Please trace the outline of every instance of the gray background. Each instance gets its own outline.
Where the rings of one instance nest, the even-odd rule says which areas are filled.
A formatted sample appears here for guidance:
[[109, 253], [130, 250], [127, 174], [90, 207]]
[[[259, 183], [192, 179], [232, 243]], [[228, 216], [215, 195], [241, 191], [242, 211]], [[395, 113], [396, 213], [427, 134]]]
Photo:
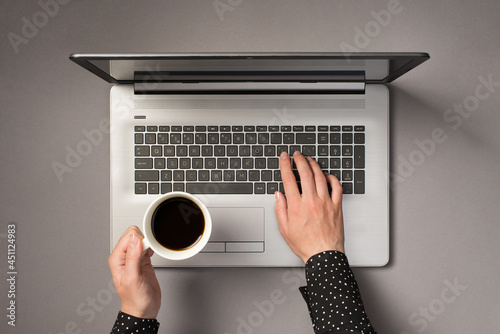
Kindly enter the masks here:
[[[473, 98], [481, 77], [500, 82], [499, 5], [498, 1], [402, 1], [386, 25], [377, 24], [371, 12], [387, 11], [390, 1], [270, 1], [230, 0], [230, 9], [219, 16], [212, 1], [73, 1], [59, 6], [58, 12], [43, 22], [42, 7], [35, 1], [1, 1], [0, 154], [1, 158], [0, 233], [0, 305], [1, 333], [104, 333], [110, 330], [120, 305], [118, 297], [109, 286], [111, 277], [107, 263], [109, 248], [109, 138], [105, 139], [59, 182], [51, 163], [64, 163], [68, 147], [74, 149], [86, 138], [81, 131], [97, 129], [100, 121], [108, 118], [110, 85], [67, 60], [71, 52], [314, 51], [339, 52], [344, 42], [365, 52], [414, 51], [430, 52], [431, 60], [391, 84], [391, 179], [391, 262], [384, 268], [354, 268], [371, 321], [379, 333], [499, 333], [497, 317], [500, 313], [498, 278], [500, 274], [498, 216], [500, 144], [499, 86], [493, 88], [489, 97], [480, 101]], [[237, 333], [242, 321], [256, 325], [239, 333], [312, 333], [306, 307], [295, 287], [304, 282], [303, 269], [208, 268], [204, 269], [157, 269], [163, 295], [160, 317], [161, 333]], [[17, 223], [17, 327], [6, 326], [7, 285], [6, 238], [8, 222]], [[23, 37], [23, 16], [32, 23], [34, 15], [41, 27], [15, 49], [8, 38], [10, 32]], [[417, 141], [429, 141], [435, 128], [443, 129], [447, 139], [428, 154], [421, 153]], [[468, 102], [473, 111], [448, 122], [447, 109]], [[263, 312], [256, 306], [280, 292], [284, 301]], [[371, 29], [369, 39], [362, 40], [356, 30]], [[411, 159], [418, 165], [409, 170], [402, 161]]]

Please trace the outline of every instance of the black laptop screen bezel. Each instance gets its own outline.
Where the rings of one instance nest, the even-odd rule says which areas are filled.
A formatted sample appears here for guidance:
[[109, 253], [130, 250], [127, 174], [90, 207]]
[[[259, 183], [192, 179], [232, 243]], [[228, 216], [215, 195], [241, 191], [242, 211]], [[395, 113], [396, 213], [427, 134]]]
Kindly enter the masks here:
[[[367, 83], [388, 83], [393, 81], [431, 57], [426, 53], [353, 53], [349, 54], [341, 53], [240, 53], [236, 54], [232, 53], [165, 53], [135, 54], [71, 54], [69, 58], [73, 61], [109, 83], [122, 84], [133, 84], [137, 80], [118, 80], [110, 75], [109, 62], [112, 60], [163, 60], [161, 59], [180, 60], [187, 59], [194, 60], [198, 59], [201, 61], [211, 59], [245, 59], [250, 62], [253, 59], [300, 59], [304, 60], [311, 59], [311, 61], [319, 59], [344, 59], [348, 61], [353, 60], [385, 59], [389, 61], [388, 75], [380, 80], [356, 79], [354, 80]], [[104, 65], [97, 65], [98, 62], [104, 62]]]

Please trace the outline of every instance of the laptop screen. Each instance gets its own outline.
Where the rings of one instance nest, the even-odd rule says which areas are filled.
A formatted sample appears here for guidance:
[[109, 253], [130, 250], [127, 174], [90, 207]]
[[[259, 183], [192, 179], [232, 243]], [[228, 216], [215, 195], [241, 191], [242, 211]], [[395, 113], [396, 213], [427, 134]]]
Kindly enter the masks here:
[[163, 54], [72, 54], [69, 58], [110, 83], [128, 83], [154, 81], [172, 82], [347, 82], [383, 83], [392, 81], [429, 58], [427, 53], [356, 53], [352, 54], [332, 53], [249, 53], [245, 54], [207, 53], [181, 54], [177, 53]]

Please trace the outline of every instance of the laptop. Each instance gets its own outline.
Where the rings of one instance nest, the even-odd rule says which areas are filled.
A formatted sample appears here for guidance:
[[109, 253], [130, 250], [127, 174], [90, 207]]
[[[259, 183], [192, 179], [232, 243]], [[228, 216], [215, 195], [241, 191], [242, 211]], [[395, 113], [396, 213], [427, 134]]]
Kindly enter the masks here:
[[383, 266], [389, 262], [389, 92], [385, 85], [428, 59], [427, 53], [267, 53], [154, 53], [150, 54], [71, 54], [70, 59], [113, 85], [110, 94], [111, 250], [115, 246], [123, 232], [131, 225], [141, 226], [146, 209], [158, 196], [173, 191], [185, 191], [195, 194], [206, 204], [212, 217], [213, 231], [209, 242], [202, 252], [187, 260], [173, 262], [154, 255], [151, 262], [157, 267], [237, 267], [290, 267], [303, 266], [302, 260], [295, 256], [281, 236], [275, 214], [274, 191], [283, 189], [278, 159], [281, 152], [298, 150], [316, 159], [324, 170], [338, 177], [344, 190], [343, 202], [346, 252], [352, 266]]

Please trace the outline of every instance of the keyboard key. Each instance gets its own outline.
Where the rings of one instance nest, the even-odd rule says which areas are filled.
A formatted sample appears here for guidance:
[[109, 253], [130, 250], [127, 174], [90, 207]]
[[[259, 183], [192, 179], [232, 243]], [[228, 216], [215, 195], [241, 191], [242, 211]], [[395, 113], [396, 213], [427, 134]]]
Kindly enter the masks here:
[[271, 133], [271, 144], [281, 144], [282, 142], [282, 134], [280, 133]]
[[194, 126], [183, 126], [183, 131], [186, 132], [194, 132]]
[[269, 126], [269, 132], [279, 132], [279, 126]]
[[202, 170], [198, 171], [198, 177], [199, 181], [209, 181], [209, 176], [210, 174], [208, 170]]
[[246, 133], [245, 136], [245, 143], [248, 144], [256, 144], [257, 142], [257, 134], [255, 133]]
[[293, 132], [300, 132], [304, 131], [304, 127], [302, 126], [293, 126]]
[[135, 158], [135, 168], [138, 169], [152, 169], [153, 167], [153, 159], [151, 158]]
[[342, 181], [353, 181], [353, 177], [352, 170], [342, 170]]
[[280, 181], [278, 182], [282, 181], [281, 175], [281, 171], [278, 169], [279, 170], [274, 170], [274, 181]]
[[140, 171], [135, 171], [135, 181], [159, 181], [159, 171], [153, 170], [149, 171], [143, 170], [138, 170]]
[[193, 144], [194, 142], [194, 133], [183, 133], [183, 144]]
[[205, 158], [205, 169], [216, 169], [216, 159], [214, 158]]
[[330, 144], [340, 144], [340, 133], [334, 132], [335, 133], [330, 133]]
[[217, 126], [208, 126], [208, 131], [211, 132], [217, 132], [219, 131], [219, 127]]
[[341, 177], [340, 176], [340, 170], [330, 170], [330, 174], [333, 175], [340, 181]]
[[191, 157], [196, 156], [200, 156], [200, 146], [194, 145], [190, 145], [189, 148], [189, 156]]
[[210, 157], [213, 156], [213, 146], [211, 146], [205, 145], [201, 147], [202, 155], [202, 156], [206, 157]]
[[322, 146], [318, 146], [318, 156], [328, 156], [329, 154], [328, 150], [328, 146], [324, 145], [320, 145]]
[[171, 145], [165, 145], [164, 148], [164, 156], [175, 156], [175, 146]]
[[269, 169], [275, 169], [279, 168], [279, 159], [277, 158], [268, 158], [267, 165]]
[[264, 181], [272, 181], [273, 175], [271, 170], [262, 170], [261, 173], [261, 180]]
[[159, 183], [149, 183], [148, 186], [148, 194], [159, 194]]
[[134, 128], [136, 132], [145, 132], [146, 130], [145, 126], [135, 126]]
[[313, 133], [297, 133], [296, 136], [296, 143], [299, 144], [315, 144], [316, 142], [316, 135]]
[[351, 132], [353, 131], [353, 127], [351, 126], [342, 126], [342, 131], [345, 132]]
[[198, 132], [205, 132], [207, 131], [207, 127], [205, 126], [195, 126], [195, 131]]
[[258, 136], [258, 143], [261, 144], [269, 144], [269, 133], [259, 133]]
[[255, 126], [244, 126], [244, 131], [247, 132], [255, 132]]
[[170, 143], [173, 144], [180, 144], [181, 142], [181, 134], [179, 133], [171, 133], [170, 136]]
[[228, 164], [228, 158], [217, 158], [217, 168], [220, 169], [227, 169], [229, 167]]
[[191, 159], [189, 158], [180, 158], [179, 163], [179, 167], [182, 169], [190, 169], [191, 167]]
[[316, 130], [316, 126], [305, 126], [305, 131], [308, 132], [315, 132]]
[[328, 132], [329, 130], [328, 126], [318, 126], [318, 131], [323, 132]]
[[267, 130], [267, 126], [256, 126], [256, 131], [259, 132], [266, 132]]
[[344, 169], [348, 169], [353, 168], [353, 159], [351, 158], [343, 158], [342, 161], [342, 168]]
[[256, 158], [255, 161], [255, 169], [266, 169], [266, 158]]
[[232, 183], [218, 183], [214, 182], [206, 183], [186, 183], [186, 191], [192, 194], [253, 194], [253, 183], [240, 183], [236, 182]]
[[364, 194], [365, 192], [365, 174], [364, 170], [355, 170], [354, 173], [354, 193], [357, 194]]
[[351, 133], [342, 133], [342, 144], [351, 144], [353, 143], [353, 139], [352, 138], [353, 134]]
[[339, 126], [330, 126], [330, 131], [333, 132], [339, 132], [341, 129], [341, 127]]
[[184, 145], [180, 145], [176, 147], [176, 155], [179, 156], [187, 156], [188, 154], [188, 147]]
[[240, 169], [241, 167], [241, 158], [230, 158], [230, 168], [233, 169]]
[[206, 144], [207, 136], [206, 138], [207, 134], [205, 133], [195, 133], [195, 143], [198, 144]]
[[245, 169], [253, 169], [254, 167], [253, 160], [254, 162], [253, 158], [243, 158], [242, 161], [242, 168]]
[[239, 170], [237, 171], [236, 172], [236, 181], [247, 181], [247, 177], [248, 175], [246, 170]]
[[162, 156], [163, 150], [162, 146], [152, 146], [151, 149], [151, 156]]
[[145, 143], [148, 144], [156, 144], [156, 133], [146, 133], [145, 136]]
[[278, 183], [267, 183], [267, 194], [274, 194], [277, 190], [278, 192]]
[[239, 149], [239, 155], [242, 156], [250, 156], [250, 146], [244, 145], [246, 146], [240, 146]]
[[172, 171], [170, 170], [162, 170], [161, 173], [161, 181], [172, 181]]
[[266, 188], [265, 183], [255, 183], [254, 186], [254, 193], [257, 194], [265, 194], [266, 190]]
[[172, 192], [172, 184], [170, 183], [161, 183], [161, 194], [163, 194], [167, 193]]
[[263, 146], [259, 145], [253, 145], [252, 148], [252, 156], [263, 156]]
[[319, 164], [322, 170], [324, 170], [328, 169], [328, 158], [319, 158], [318, 160], [318, 164]]
[[168, 135], [164, 133], [159, 133], [158, 136], [158, 144], [168, 144]]
[[232, 138], [231, 134], [227, 133], [221, 133], [220, 138], [220, 143], [223, 144], [231, 144], [232, 140]]
[[283, 136], [283, 143], [286, 144], [294, 144], [294, 133], [284, 133]]
[[242, 132], [243, 130], [243, 126], [232, 126], [232, 132]]
[[302, 154], [305, 156], [315, 156], [316, 154], [316, 146], [308, 145], [303, 145], [302, 148]]
[[147, 131], [150, 132], [154, 132], [158, 131], [158, 127], [156, 126], [147, 126]]
[[253, 170], [249, 171], [249, 181], [260, 181], [260, 171], [256, 170]]
[[162, 132], [169, 132], [170, 130], [170, 126], [159, 126], [159, 131]]
[[341, 150], [339, 145], [331, 145], [330, 148], [330, 156], [340, 156]]
[[336, 169], [341, 168], [340, 164], [341, 166], [340, 158], [330, 158], [330, 168], [334, 168]]
[[145, 183], [135, 183], [135, 194], [146, 194], [147, 192], [147, 184]]
[[149, 156], [150, 154], [150, 147], [148, 146], [135, 146], [135, 156]]
[[343, 145], [342, 148], [342, 155], [345, 156], [352, 156], [353, 154], [353, 146], [351, 145]]
[[211, 181], [222, 181], [222, 171], [220, 170], [212, 170], [211, 173]]
[[245, 137], [243, 133], [233, 133], [233, 143], [236, 144], [244, 144], [244, 139]]
[[354, 144], [364, 144], [365, 142], [365, 134], [363, 133], [354, 133]]
[[214, 156], [225, 156], [225, 146], [217, 145], [218, 146], [214, 146]]
[[238, 146], [230, 145], [231, 146], [227, 146], [227, 156], [238, 156]]
[[318, 144], [326, 144], [330, 143], [328, 141], [329, 138], [328, 133], [318, 133], [317, 138]]
[[358, 132], [359, 131], [365, 131], [365, 126], [354, 126], [354, 131]]
[[343, 182], [342, 184], [343, 190], [343, 194], [352, 194], [353, 192], [353, 183], [351, 182]]
[[208, 143], [211, 144], [219, 144], [219, 137], [218, 133], [209, 133], [208, 136]]
[[193, 158], [192, 161], [192, 169], [196, 169], [196, 170], [204, 168], [203, 167], [203, 158]]
[[182, 191], [180, 192], [184, 191], [184, 184], [182, 183], [174, 183], [173, 186], [173, 191]]
[[173, 173], [173, 180], [176, 181], [184, 181], [184, 171], [182, 170], [174, 170]]
[[155, 158], [154, 161], [155, 169], [165, 169], [165, 158]]
[[234, 181], [235, 179], [235, 171], [233, 170], [225, 170], [223, 174], [224, 180], [225, 181]]
[[354, 168], [365, 168], [365, 146], [360, 145], [356, 145], [355, 147], [354, 145]]
[[171, 129], [172, 132], [181, 132], [182, 130], [182, 126], [172, 126]]
[[177, 169], [178, 167], [178, 158], [167, 158], [167, 168], [170, 169]]
[[143, 135], [142, 133], [135, 133], [134, 139], [134, 143], [137, 144], [144, 144], [144, 140]]
[[267, 145], [265, 146], [264, 147], [264, 155], [267, 156], [276, 156], [276, 147], [272, 145]]
[[229, 132], [231, 131], [231, 127], [229, 126], [220, 126], [220, 132]]
[[291, 130], [291, 126], [281, 126], [281, 132], [290, 132]]

